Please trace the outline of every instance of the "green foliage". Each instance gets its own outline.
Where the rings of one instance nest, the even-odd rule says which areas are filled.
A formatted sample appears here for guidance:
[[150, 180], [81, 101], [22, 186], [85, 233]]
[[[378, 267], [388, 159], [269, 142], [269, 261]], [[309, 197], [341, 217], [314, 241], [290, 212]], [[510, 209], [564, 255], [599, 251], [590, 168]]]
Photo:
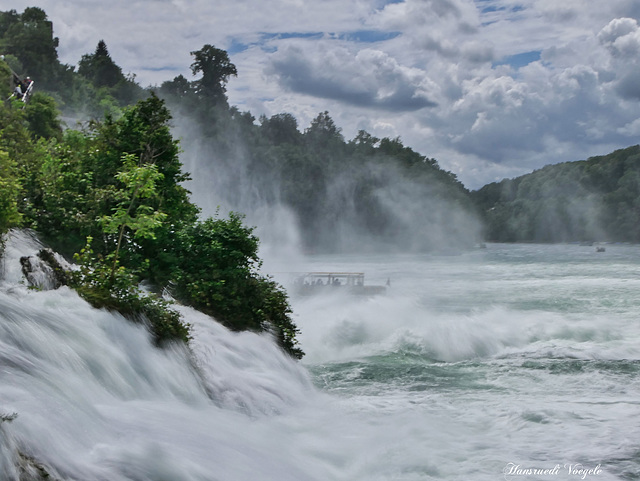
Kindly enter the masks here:
[[31, 141], [32, 136], [28, 129], [29, 124], [26, 119], [25, 114], [20, 105], [9, 102], [0, 105], [0, 145], [9, 153], [12, 158], [16, 159], [21, 156], [32, 150]]
[[10, 67], [5, 56], [5, 60], [0, 60], [0, 98], [4, 99], [8, 98], [11, 94], [13, 89], [12, 72]]
[[95, 87], [113, 87], [125, 79], [121, 68], [115, 64], [110, 55], [104, 40], [100, 40], [93, 55], [87, 54], [83, 55], [78, 65], [78, 73], [92, 82]]
[[9, 157], [7, 152], [0, 150], [0, 236], [9, 229], [18, 225], [21, 221], [22, 216], [18, 209], [18, 200], [21, 190], [21, 186], [18, 179], [16, 163]]
[[55, 138], [60, 138], [62, 135], [62, 129], [59, 118], [59, 113], [53, 98], [41, 92], [35, 92], [30, 98], [25, 107], [25, 113], [26, 119], [29, 124], [29, 129], [33, 137], [46, 139]]
[[96, 256], [91, 248], [92, 238], [88, 237], [86, 246], [74, 257], [80, 267], [78, 271], [73, 271], [71, 275], [71, 285], [82, 297], [95, 307], [117, 311], [131, 320], [148, 324], [157, 343], [161, 344], [168, 341], [180, 340], [188, 343], [190, 327], [182, 322], [179, 313], [170, 308], [170, 303], [162, 300], [155, 296], [145, 294], [136, 287], [139, 280], [130, 270], [118, 265], [116, 259], [116, 269], [112, 268], [111, 259]]
[[217, 48], [208, 44], [203, 46], [200, 50], [192, 51], [191, 54], [194, 58], [191, 68], [193, 75], [202, 74], [202, 78], [195, 82], [195, 93], [215, 103], [222, 101], [226, 103], [226, 84], [231, 76], [237, 76], [237, 68], [231, 63], [226, 51]]
[[232, 329], [272, 330], [282, 347], [294, 357], [302, 357], [303, 353], [296, 345], [295, 335], [298, 331], [290, 317], [291, 310], [284, 292], [275, 282], [257, 273], [260, 263], [257, 253], [259, 242], [252, 233], [252, 229], [242, 224], [242, 216], [232, 213], [228, 219], [213, 218], [191, 225], [179, 232], [174, 245], [179, 261], [173, 277], [174, 293], [178, 298], [211, 315]]
[[519, 241], [547, 242], [590, 241], [621, 241], [640, 242], [640, 149], [639, 145], [613, 152], [609, 155], [591, 158], [585, 161], [561, 163], [547, 166], [530, 174], [513, 179], [490, 184], [471, 194], [484, 213], [488, 240], [512, 242]]
[[51, 84], [56, 75], [56, 71], [59, 64], [57, 54], [58, 39], [53, 37], [53, 26], [43, 9], [36, 7], [25, 8], [23, 14], [17, 14], [15, 10], [7, 12], [0, 12], [0, 49], [4, 53], [15, 56], [19, 61], [25, 72], [16, 72], [20, 75], [30, 75], [35, 78], [42, 79], [44, 85]]
[[79, 132], [67, 131], [61, 141], [53, 140], [45, 144], [41, 142], [40, 147], [44, 150], [35, 163], [24, 165], [24, 172], [27, 180], [25, 202], [23, 209], [28, 225], [38, 231], [57, 249], [68, 255], [78, 251], [83, 246], [86, 236], [98, 233], [94, 222], [102, 210], [111, 207], [114, 195], [111, 188], [94, 186], [94, 173], [85, 169], [83, 161], [90, 142]]
[[[167, 126], [170, 116], [162, 101], [153, 96], [126, 110], [118, 121], [108, 118], [104, 123], [92, 122], [85, 132], [67, 130], [61, 140], [53, 140], [42, 147], [47, 150], [40, 158], [40, 165], [28, 169], [34, 177], [30, 184], [28, 199], [32, 206], [28, 211], [29, 224], [67, 254], [78, 252], [88, 235], [97, 240], [93, 248], [104, 256], [120, 242], [124, 242], [125, 254], [124, 262], [139, 263], [154, 255], [161, 243], [168, 241], [168, 234], [179, 225], [196, 221], [198, 209], [188, 201], [188, 192], [180, 184], [189, 177], [182, 172], [178, 156], [179, 149]], [[122, 235], [112, 236], [113, 229], [104, 227], [118, 225], [131, 228], [134, 224], [139, 239], [135, 242], [122, 231]], [[154, 266], [153, 269], [167, 271], [167, 267]], [[152, 184], [155, 195], [150, 195], [149, 189]]]
[[344, 139], [341, 133], [341, 129], [336, 126], [333, 120], [329, 115], [328, 111], [324, 111], [318, 115], [315, 119], [313, 119], [309, 128], [305, 130], [304, 137], [306, 142], [313, 148], [321, 148], [326, 151], [331, 149], [327, 149], [328, 146], [335, 148], [342, 146]]
[[[29, 112], [22, 109], [23, 103], [3, 102], [0, 107], [0, 233], [4, 232], [11, 227], [15, 227], [22, 223], [26, 213], [29, 209], [31, 198], [35, 193], [33, 181], [40, 167], [43, 150], [41, 144], [32, 141], [37, 135], [33, 129], [34, 125], [29, 120]], [[0, 67], [0, 77], [3, 71]]]
[[87, 54], [83, 55], [78, 65], [78, 74], [89, 82], [97, 91], [101, 93], [101, 99], [99, 105], [104, 109], [112, 109], [110, 101], [116, 101], [119, 105], [124, 106], [129, 104], [139, 99], [142, 94], [142, 90], [135, 82], [134, 77], [124, 75], [121, 68], [114, 62], [109, 53], [105, 41], [100, 39], [94, 54]]
[[215, 137], [221, 142], [227, 143], [233, 140], [221, 134], [220, 126], [228, 125], [234, 116], [233, 109], [229, 107], [226, 95], [226, 85], [230, 77], [237, 75], [237, 70], [235, 66], [230, 60], [227, 52], [207, 44], [199, 50], [190, 52], [194, 59], [190, 67], [194, 76], [200, 74], [201, 76], [192, 81], [187, 80], [182, 74], [172, 80], [162, 83], [157, 92], [168, 104], [176, 116], [192, 119], [193, 125], [193, 133], [208, 137]]
[[117, 245], [114, 254], [113, 270], [115, 271], [124, 233], [127, 228], [133, 231], [135, 238], [156, 239], [154, 231], [161, 226], [167, 215], [161, 212], [155, 211], [152, 206], [140, 203], [141, 200], [157, 197], [156, 182], [163, 178], [163, 174], [159, 173], [155, 164], [137, 165], [135, 155], [126, 153], [123, 157], [123, 169], [116, 174], [116, 179], [124, 184], [124, 189], [117, 191], [116, 196], [118, 203], [112, 215], [103, 215], [100, 219], [103, 231], [107, 234], [118, 233]]
[[162, 284], [167, 283], [174, 261], [174, 256], [165, 246], [172, 242], [173, 233], [181, 227], [196, 221], [199, 209], [188, 200], [189, 193], [181, 184], [190, 178], [183, 172], [179, 157], [178, 143], [174, 141], [168, 126], [171, 116], [163, 101], [152, 94], [148, 99], [141, 101], [133, 108], [127, 109], [118, 121], [108, 120], [102, 124], [94, 124], [93, 130], [95, 150], [86, 169], [94, 172], [95, 182], [99, 185], [112, 185], [117, 188], [116, 182], [118, 173], [122, 170], [122, 153], [134, 155], [139, 159], [140, 167], [148, 167], [158, 173], [155, 183], [156, 195], [146, 198], [144, 204], [150, 212], [161, 212], [166, 214], [161, 225], [157, 225], [152, 237], [139, 238], [135, 243], [129, 242], [125, 247], [123, 262], [138, 264], [151, 257], [157, 260], [149, 266], [149, 271], [143, 274], [155, 283]]
[[159, 90], [159, 91], [162, 96], [176, 99], [183, 99], [191, 97], [195, 94], [195, 89], [192, 83], [186, 79], [183, 75], [179, 75], [172, 80], [163, 82]]
[[189, 332], [177, 313], [155, 295], [142, 293], [137, 287], [141, 279], [152, 282], [158, 290], [175, 281], [182, 294], [181, 299], [212, 314], [232, 329], [272, 330], [284, 349], [298, 358], [303, 353], [296, 345], [296, 328], [289, 316], [291, 311], [284, 291], [272, 281], [259, 275], [258, 240], [249, 228], [243, 227], [240, 216], [197, 222], [198, 208], [188, 200], [188, 191], [180, 184], [188, 179], [178, 159], [179, 148], [168, 127], [170, 113], [158, 97], [152, 96], [125, 110], [118, 120], [109, 117], [103, 122], [91, 122], [84, 131], [69, 130], [47, 138], [33, 129], [52, 124], [49, 114], [55, 111], [55, 104], [46, 96], [34, 103], [31, 111], [0, 105], [0, 152], [0, 228], [5, 229], [14, 225], [24, 217], [25, 224], [34, 228], [57, 249], [65, 253], [80, 252], [76, 258], [82, 267], [72, 275], [71, 285], [92, 305], [117, 311], [129, 318], [147, 323], [158, 342], [176, 339], [187, 340]]
[[[59, 63], [57, 51], [58, 39], [53, 36], [53, 27], [42, 8], [32, 7], [19, 14], [14, 10], [0, 13], [0, 52], [4, 53], [7, 64], [21, 77], [29, 75], [35, 80], [36, 91], [45, 91], [55, 98], [59, 106], [68, 116], [82, 116], [100, 118], [106, 113], [115, 114], [123, 107], [145, 97], [146, 93], [135, 81], [135, 76], [123, 74], [121, 69], [111, 58], [104, 42], [100, 41], [95, 53], [84, 55], [79, 64], [78, 72], [71, 66]], [[0, 89], [5, 89], [4, 85], [0, 85]]]

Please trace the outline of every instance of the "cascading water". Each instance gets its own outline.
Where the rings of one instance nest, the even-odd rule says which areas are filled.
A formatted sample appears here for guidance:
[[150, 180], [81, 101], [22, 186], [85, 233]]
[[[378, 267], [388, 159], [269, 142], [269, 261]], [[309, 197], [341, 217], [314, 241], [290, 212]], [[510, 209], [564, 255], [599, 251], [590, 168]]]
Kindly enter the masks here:
[[307, 356], [300, 364], [282, 353], [268, 335], [233, 333], [201, 313], [181, 307], [182, 316], [193, 325], [193, 342], [158, 350], [143, 326], [129, 323], [119, 315], [92, 308], [67, 287], [43, 292], [24, 286], [19, 259], [41, 249], [34, 238], [16, 232], [6, 247], [0, 291], [0, 480], [40, 481], [47, 472], [50, 480], [97, 481], [179, 481], [310, 480], [325, 481], [553, 479], [636, 480], [640, 472], [640, 403], [640, 353], [638, 247], [611, 246], [604, 257], [578, 246], [498, 246], [454, 257], [416, 256], [317, 256], [304, 260], [304, 270], [364, 270], [375, 273], [368, 283], [392, 282], [386, 297], [350, 298], [337, 293], [326, 297], [292, 298], [295, 316]]
[[20, 279], [18, 257], [33, 254], [41, 247], [26, 233], [14, 233], [8, 244], [4, 264], [5, 275], [0, 294], [0, 414], [6, 420], [1, 423], [0, 480], [18, 480], [18, 456], [36, 459], [54, 479], [95, 480], [172, 480], [251, 479], [268, 468], [264, 479], [316, 479], [293, 466], [285, 438], [286, 427], [278, 428], [280, 417], [302, 406], [313, 389], [303, 368], [283, 354], [268, 336], [249, 333], [234, 334], [206, 316], [184, 307], [182, 313], [193, 326], [194, 340], [190, 349], [177, 345], [167, 349], [156, 349], [144, 327], [129, 323], [119, 315], [92, 308], [67, 287], [52, 291], [35, 291], [15, 282]]

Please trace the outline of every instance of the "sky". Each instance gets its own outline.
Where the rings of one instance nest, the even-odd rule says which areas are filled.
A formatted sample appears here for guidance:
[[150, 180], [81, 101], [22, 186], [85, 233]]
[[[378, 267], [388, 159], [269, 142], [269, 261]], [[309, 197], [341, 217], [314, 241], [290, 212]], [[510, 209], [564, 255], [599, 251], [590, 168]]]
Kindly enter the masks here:
[[454, 173], [469, 189], [524, 174], [551, 163], [580, 160], [640, 143], [640, 1], [636, 0], [108, 0], [14, 0], [1, 11], [37, 6], [45, 10], [59, 39], [58, 55], [63, 64], [76, 65], [83, 54], [93, 53], [99, 40], [104, 40], [114, 61], [144, 87], [158, 85], [181, 74], [190, 79], [191, 52], [210, 44], [227, 51], [239, 74], [226, 85], [230, 103], [258, 118], [286, 112], [294, 115], [303, 131], [320, 112], [327, 111], [348, 141], [362, 129], [377, 137], [400, 138], [403, 144], [428, 157], [436, 159], [441, 167]]

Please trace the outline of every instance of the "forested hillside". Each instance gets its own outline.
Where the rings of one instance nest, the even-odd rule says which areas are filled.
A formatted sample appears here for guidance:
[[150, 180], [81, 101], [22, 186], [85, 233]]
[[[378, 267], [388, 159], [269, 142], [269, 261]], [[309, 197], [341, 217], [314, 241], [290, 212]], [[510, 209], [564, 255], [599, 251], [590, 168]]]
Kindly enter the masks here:
[[604, 156], [593, 157], [587, 160], [550, 165], [526, 175], [513, 179], [490, 184], [472, 193], [472, 197], [484, 214], [487, 240], [505, 242], [529, 241], [534, 242], [611, 241], [640, 242], [640, 146], [636, 145]]
[[[11, 94], [16, 75], [23, 76], [33, 70], [16, 72], [17, 65], [8, 54], [0, 62], [0, 94], [4, 100], [0, 105], [0, 236], [13, 227], [33, 228], [48, 244], [78, 264], [79, 270], [66, 270], [51, 253], [42, 250], [38, 256], [56, 272], [56, 283], [69, 285], [94, 306], [115, 310], [133, 320], [146, 322], [158, 343], [189, 340], [189, 326], [183, 323], [177, 311], [159, 297], [139, 290], [139, 282], [147, 282], [157, 294], [167, 288], [176, 299], [211, 315], [231, 329], [272, 332], [283, 349], [295, 357], [303, 356], [296, 340], [297, 329], [290, 316], [291, 310], [284, 289], [259, 272], [258, 239], [239, 214], [202, 219], [183, 184], [190, 177], [183, 171], [179, 156], [180, 149], [170, 130], [171, 115], [163, 100], [148, 91], [144, 100], [87, 123], [79, 130], [62, 128], [56, 101], [40, 89], [26, 99]], [[121, 71], [105, 62], [104, 45], [99, 45], [95, 55], [83, 57], [80, 70], [93, 89], [98, 79], [89, 77], [91, 71], [103, 69], [113, 75], [115, 89]], [[33, 22], [30, 15], [42, 11], [29, 9], [12, 26], [44, 25], [41, 15]], [[29, 67], [43, 75], [57, 69], [45, 70], [44, 65], [56, 65], [36, 62]], [[21, 65], [26, 60], [16, 55]], [[38, 28], [26, 31], [41, 33]]]
[[257, 119], [249, 112], [242, 112], [226, 103], [225, 84], [238, 73], [225, 51], [207, 45], [193, 53], [192, 73], [202, 76], [192, 82], [181, 76], [161, 84], [157, 94], [165, 99], [177, 118], [176, 128], [185, 148], [185, 163], [194, 165], [195, 191], [213, 191], [219, 204], [248, 213], [279, 205], [289, 210], [300, 232], [304, 248], [308, 251], [425, 251], [469, 247], [479, 240], [479, 225], [467, 191], [454, 175], [440, 168], [436, 160], [422, 155], [403, 145], [400, 139], [377, 138], [361, 130], [353, 140], [346, 140], [328, 112], [320, 112], [307, 128], [302, 129], [293, 115], [286, 113]]

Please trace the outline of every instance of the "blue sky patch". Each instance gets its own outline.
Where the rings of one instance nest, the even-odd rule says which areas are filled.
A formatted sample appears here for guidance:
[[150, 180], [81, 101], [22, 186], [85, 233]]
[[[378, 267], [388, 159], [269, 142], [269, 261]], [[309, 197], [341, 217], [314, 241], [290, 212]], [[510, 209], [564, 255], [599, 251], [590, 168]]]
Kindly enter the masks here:
[[[268, 48], [263, 45], [270, 40], [279, 40], [296, 38], [305, 39], [320, 39], [326, 34], [322, 32], [280, 32], [278, 33], [261, 33], [259, 41], [250, 43], [243, 42], [241, 38], [232, 38], [230, 44], [227, 45], [226, 50], [231, 55], [237, 54], [245, 51], [252, 46], [261, 45], [268, 51], [275, 51], [275, 48]], [[364, 30], [358, 30], [356, 31], [337, 33], [328, 33], [332, 37], [338, 39], [356, 42], [367, 43], [372, 43], [389, 40], [400, 36], [401, 32], [396, 31]]]
[[179, 72], [183, 70], [182, 66], [161, 66], [159, 67], [142, 67], [142, 70], [153, 72]]
[[490, 5], [481, 9], [481, 13], [491, 13], [499, 11], [503, 11], [507, 9], [504, 7], [499, 7], [494, 5]]
[[502, 65], [509, 65], [516, 70], [529, 64], [535, 61], [540, 60], [541, 56], [541, 51], [536, 50], [534, 51], [525, 52], [509, 56], [503, 58], [499, 61], [494, 63], [493, 66]]
[[280, 39], [301, 38], [305, 39], [310, 38], [320, 38], [325, 34], [322, 32], [281, 32], [279, 33], [263, 33], [262, 36], [263, 40]]
[[249, 48], [251, 44], [241, 42], [236, 38], [232, 38], [231, 42], [226, 49], [229, 55], [231, 55], [243, 52]]
[[509, 7], [502, 5], [500, 1], [494, 0], [474, 0], [477, 7], [481, 14], [489, 14], [498, 12], [517, 13], [526, 9], [521, 5], [516, 5]]
[[[232, 38], [230, 43], [225, 50], [231, 55], [240, 53], [245, 51], [252, 46], [259, 45], [263, 45], [264, 43], [274, 39], [306, 38], [321, 38], [324, 34], [321, 32], [291, 32], [269, 33], [262, 32], [260, 35], [260, 41], [248, 43], [243, 42], [241, 38]], [[264, 47], [267, 51], [274, 51], [277, 49]]]
[[367, 43], [371, 43], [376, 42], [389, 40], [398, 37], [402, 32], [389, 32], [374, 30], [361, 30], [357, 31], [343, 33], [338, 35], [338, 38], [351, 41]]

